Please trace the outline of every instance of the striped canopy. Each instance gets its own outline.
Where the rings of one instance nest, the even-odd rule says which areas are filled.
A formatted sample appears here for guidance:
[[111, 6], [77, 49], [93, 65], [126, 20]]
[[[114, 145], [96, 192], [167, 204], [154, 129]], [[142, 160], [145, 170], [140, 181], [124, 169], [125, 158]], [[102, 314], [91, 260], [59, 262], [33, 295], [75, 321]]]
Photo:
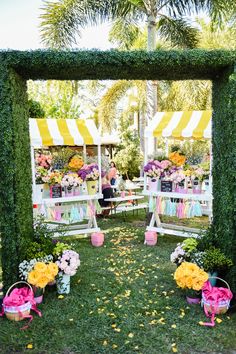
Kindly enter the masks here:
[[163, 137], [177, 139], [211, 139], [211, 121], [212, 111], [208, 110], [209, 111], [187, 111], [165, 112], [157, 112], [153, 119], [145, 129], [145, 137]]
[[88, 145], [96, 145], [100, 144], [100, 137], [97, 129], [95, 125], [93, 120], [73, 119], [29, 119], [31, 145], [35, 147], [50, 146], [60, 145], [81, 146], [85, 144]]

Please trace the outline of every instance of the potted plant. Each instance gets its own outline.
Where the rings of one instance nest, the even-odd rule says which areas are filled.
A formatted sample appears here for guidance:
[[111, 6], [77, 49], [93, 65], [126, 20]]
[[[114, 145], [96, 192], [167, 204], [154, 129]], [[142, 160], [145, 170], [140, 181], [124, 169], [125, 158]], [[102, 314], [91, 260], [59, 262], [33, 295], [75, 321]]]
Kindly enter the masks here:
[[195, 264], [190, 262], [183, 262], [176, 270], [174, 274], [174, 278], [176, 282], [179, 287], [186, 290], [186, 298], [188, 303], [199, 303], [200, 299], [197, 297], [199, 292], [202, 288], [204, 284], [208, 279], [208, 274], [202, 269]]
[[226, 274], [228, 270], [232, 267], [233, 263], [231, 259], [224, 254], [219, 248], [212, 247], [206, 250], [205, 249], [204, 255], [202, 260], [203, 262], [203, 267], [206, 272], [208, 272], [210, 277], [215, 277], [219, 275], [222, 277]]
[[60, 294], [69, 294], [70, 290], [70, 277], [76, 274], [77, 270], [80, 265], [80, 260], [79, 255], [76, 251], [72, 250], [70, 245], [64, 243], [58, 242], [54, 250], [54, 257], [56, 260], [56, 264], [58, 265], [59, 271], [57, 278], [57, 292]]

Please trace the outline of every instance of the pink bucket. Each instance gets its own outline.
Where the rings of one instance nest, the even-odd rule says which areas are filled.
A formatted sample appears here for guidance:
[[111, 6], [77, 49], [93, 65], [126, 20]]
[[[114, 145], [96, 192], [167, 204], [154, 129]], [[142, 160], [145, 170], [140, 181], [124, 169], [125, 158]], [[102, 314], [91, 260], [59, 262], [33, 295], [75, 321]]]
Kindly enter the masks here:
[[104, 234], [100, 232], [96, 232], [92, 234], [91, 235], [91, 242], [93, 246], [98, 247], [102, 246], [104, 242]]
[[156, 245], [157, 241], [157, 233], [154, 231], [149, 231], [145, 232], [145, 242], [143, 242], [147, 245], [152, 246]]

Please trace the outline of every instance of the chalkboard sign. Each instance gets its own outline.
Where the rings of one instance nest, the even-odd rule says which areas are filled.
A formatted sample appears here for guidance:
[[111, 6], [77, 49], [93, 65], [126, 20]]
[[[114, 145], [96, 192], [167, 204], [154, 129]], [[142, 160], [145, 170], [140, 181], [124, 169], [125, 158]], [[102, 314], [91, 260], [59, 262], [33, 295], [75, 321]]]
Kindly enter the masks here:
[[161, 181], [161, 192], [172, 192], [172, 181]]
[[53, 198], [58, 198], [62, 197], [62, 189], [60, 185], [52, 185], [54, 186], [50, 186], [50, 197]]
[[194, 186], [199, 186], [199, 181], [198, 180], [194, 180], [193, 183]]

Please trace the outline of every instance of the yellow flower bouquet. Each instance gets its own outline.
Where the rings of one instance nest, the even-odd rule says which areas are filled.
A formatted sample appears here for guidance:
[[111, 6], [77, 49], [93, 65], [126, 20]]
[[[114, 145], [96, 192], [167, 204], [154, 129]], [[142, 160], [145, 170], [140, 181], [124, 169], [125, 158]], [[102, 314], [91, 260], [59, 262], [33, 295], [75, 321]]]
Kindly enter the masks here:
[[58, 273], [58, 268], [57, 264], [51, 262], [47, 264], [43, 262], [37, 262], [34, 266], [34, 268], [29, 272], [27, 280], [28, 282], [29, 283], [37, 288], [41, 288], [41, 289], [45, 288], [47, 284], [55, 280], [55, 278]]
[[204, 284], [208, 279], [208, 275], [205, 271], [195, 264], [193, 263], [187, 262], [183, 262], [176, 270], [174, 274], [174, 278], [178, 286], [183, 289], [192, 289], [196, 291], [200, 291], [202, 288]]
[[185, 164], [186, 158], [186, 157], [178, 152], [173, 152], [169, 154], [169, 160], [174, 164], [177, 166], [183, 166]]

